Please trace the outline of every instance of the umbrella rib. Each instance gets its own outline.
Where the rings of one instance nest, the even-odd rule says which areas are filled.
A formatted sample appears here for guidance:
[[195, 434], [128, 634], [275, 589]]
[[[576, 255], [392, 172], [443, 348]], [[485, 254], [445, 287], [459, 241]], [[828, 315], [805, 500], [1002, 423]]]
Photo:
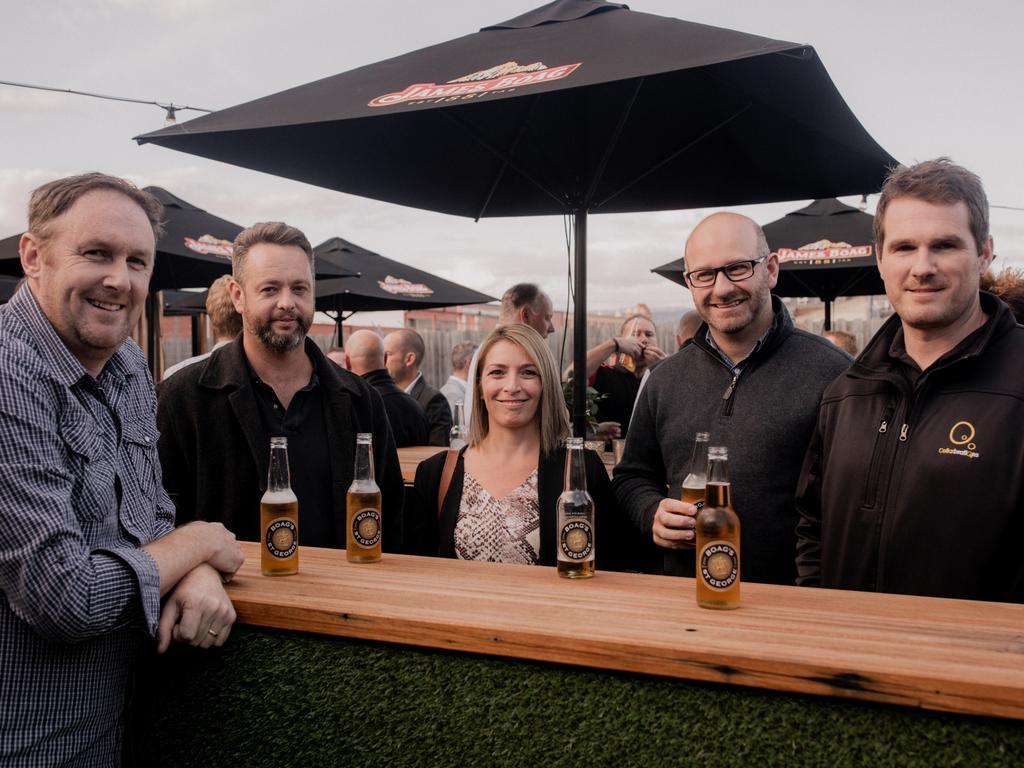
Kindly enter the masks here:
[[717, 132], [749, 110], [753, 105], [753, 100], [743, 107], [682, 147], [606, 197], [597, 203], [597, 207], [602, 206], [658, 170], [711, 135]]
[[605, 149], [604, 153], [592, 179], [583, 201], [583, 209], [587, 210], [597, 190], [598, 185], [602, 179], [607, 166], [620, 138], [641, 89], [646, 79], [645, 77], [639, 77], [636, 82], [635, 86], [620, 116], [616, 126]]
[[478, 222], [482, 218], [494, 195], [509, 165], [509, 159], [515, 154], [522, 139], [525, 135], [531, 118], [541, 97], [538, 95], [533, 98], [525, 118], [521, 122], [515, 138], [508, 152], [508, 158], [504, 158], [479, 211], [474, 220]]
[[498, 158], [504, 161], [510, 167], [548, 196], [562, 207], [566, 207], [564, 200], [536, 179], [520, 166], [508, 155], [492, 145], [464, 120], [460, 118], [451, 110], [442, 110], [441, 113], [464, 129], [478, 144]]

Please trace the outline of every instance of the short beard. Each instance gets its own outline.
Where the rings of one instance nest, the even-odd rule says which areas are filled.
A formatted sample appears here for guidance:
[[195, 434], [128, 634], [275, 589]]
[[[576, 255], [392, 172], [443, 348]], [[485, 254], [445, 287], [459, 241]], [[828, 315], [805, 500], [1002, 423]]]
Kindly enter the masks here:
[[297, 327], [293, 332], [286, 334], [280, 334], [275, 332], [272, 327], [273, 320], [267, 323], [255, 322], [249, 324], [249, 329], [269, 351], [280, 354], [290, 351], [300, 345], [305, 338], [311, 325], [310, 319], [300, 316], [296, 316]]

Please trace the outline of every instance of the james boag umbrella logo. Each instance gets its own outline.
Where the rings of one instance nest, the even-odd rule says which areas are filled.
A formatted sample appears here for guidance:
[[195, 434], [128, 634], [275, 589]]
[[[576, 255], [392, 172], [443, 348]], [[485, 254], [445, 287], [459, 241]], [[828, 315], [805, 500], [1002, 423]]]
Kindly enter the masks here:
[[492, 93], [559, 80], [569, 76], [580, 67], [581, 63], [567, 64], [549, 68], [540, 61], [522, 66], [513, 60], [496, 66], [451, 80], [444, 84], [428, 83], [411, 84], [401, 91], [385, 94], [372, 99], [367, 105], [371, 107], [380, 107], [412, 102], [473, 99]]
[[205, 255], [215, 255], [227, 258], [231, 258], [233, 249], [233, 243], [229, 241], [217, 238], [206, 233], [197, 239], [186, 237], [184, 239], [184, 245], [189, 249], [197, 253]]
[[845, 242], [834, 242], [827, 239], [823, 239], [800, 247], [796, 249], [788, 248], [779, 248], [776, 252], [780, 263], [795, 261], [803, 261], [815, 263], [829, 262], [834, 263], [839, 263], [856, 258], [870, 257], [873, 252], [873, 245], [853, 246]]
[[407, 280], [387, 275], [384, 280], [378, 280], [377, 282], [380, 288], [390, 294], [419, 297], [420, 296], [429, 296], [434, 293], [433, 289], [422, 283], [413, 283]]

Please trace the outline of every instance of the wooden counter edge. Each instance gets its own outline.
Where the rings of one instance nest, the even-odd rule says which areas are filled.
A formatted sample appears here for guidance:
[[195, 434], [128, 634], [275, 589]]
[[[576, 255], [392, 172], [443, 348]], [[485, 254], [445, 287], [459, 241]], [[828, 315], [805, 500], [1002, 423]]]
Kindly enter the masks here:
[[284, 605], [237, 593], [232, 595], [239, 624], [450, 651], [563, 664], [607, 670], [799, 693], [869, 701], [948, 712], [1024, 720], [1024, 696], [1018, 686], [940, 681], [921, 674], [868, 675], [807, 660], [801, 664], [702, 651], [700, 658], [683, 658], [650, 648], [605, 639], [561, 637], [532, 629], [496, 629], [465, 624], [456, 627], [443, 621], [403, 618]]

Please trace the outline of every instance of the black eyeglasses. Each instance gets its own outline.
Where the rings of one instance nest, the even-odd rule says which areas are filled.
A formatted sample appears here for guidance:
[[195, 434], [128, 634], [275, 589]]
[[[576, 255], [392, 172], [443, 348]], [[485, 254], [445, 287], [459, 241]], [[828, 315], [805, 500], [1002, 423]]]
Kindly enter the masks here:
[[732, 282], [738, 282], [749, 278], [753, 275], [755, 266], [760, 263], [764, 262], [767, 256], [763, 256], [757, 259], [738, 261], [719, 267], [694, 270], [685, 273], [684, 277], [689, 284], [694, 287], [710, 287], [715, 283], [718, 273], [723, 273]]

